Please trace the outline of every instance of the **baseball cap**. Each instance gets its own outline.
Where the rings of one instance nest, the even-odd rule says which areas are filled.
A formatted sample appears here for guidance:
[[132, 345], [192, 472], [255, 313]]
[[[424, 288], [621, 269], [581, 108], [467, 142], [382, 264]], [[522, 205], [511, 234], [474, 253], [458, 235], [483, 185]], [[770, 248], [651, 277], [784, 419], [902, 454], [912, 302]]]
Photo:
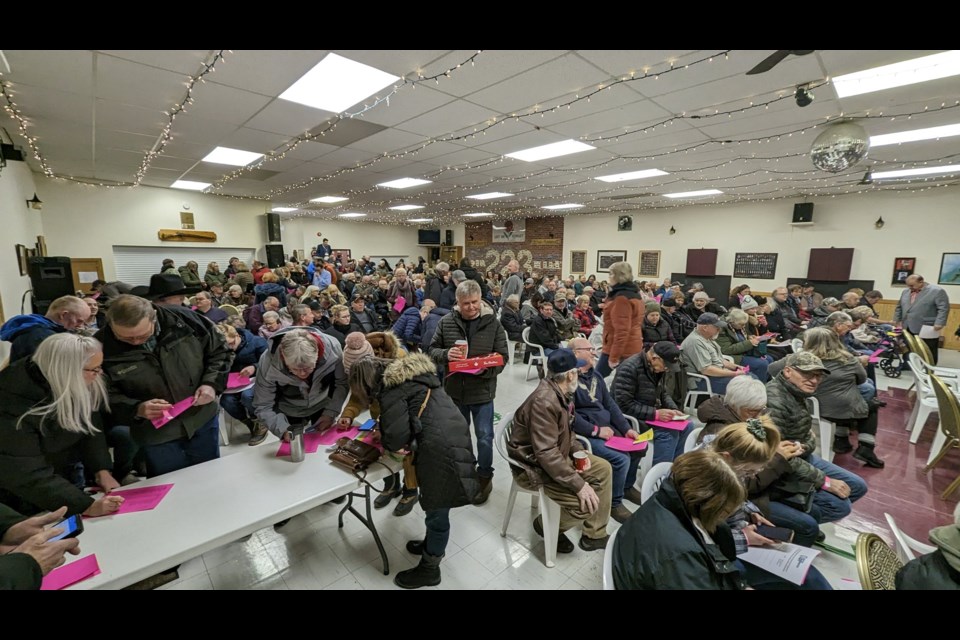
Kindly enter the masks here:
[[660, 307], [676, 308], [677, 304], [675, 299], [671, 297], [664, 300], [660, 303]]
[[809, 372], [814, 371], [819, 371], [827, 375], [831, 373], [823, 364], [820, 358], [813, 354], [807, 351], [801, 351], [803, 352], [790, 354], [786, 359], [785, 365], [801, 371]]
[[670, 371], [675, 372], [680, 371], [680, 350], [676, 344], [668, 341], [659, 341], [653, 347], [654, 353], [662, 359]]
[[536, 282], [532, 279], [534, 278], [528, 278], [525, 280], [525, 284], [533, 284]]
[[556, 374], [565, 373], [583, 366], [587, 364], [586, 360], [578, 359], [572, 350], [566, 349], [557, 349], [548, 356], [547, 363], [548, 371], [552, 374]]
[[700, 315], [697, 321], [697, 325], [710, 325], [720, 327], [726, 326], [724, 322], [720, 320], [716, 314], [708, 312], [705, 312]]

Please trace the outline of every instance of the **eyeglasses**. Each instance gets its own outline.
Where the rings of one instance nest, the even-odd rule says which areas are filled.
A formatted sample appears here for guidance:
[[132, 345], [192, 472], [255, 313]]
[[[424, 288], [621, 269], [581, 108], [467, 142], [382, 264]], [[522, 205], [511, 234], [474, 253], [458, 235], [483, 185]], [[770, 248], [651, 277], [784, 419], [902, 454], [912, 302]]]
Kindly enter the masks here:
[[587, 351], [591, 353], [592, 354], [596, 354], [597, 350], [596, 349], [592, 347], [587, 347], [589, 348], [575, 348], [574, 351]]
[[99, 375], [103, 373], [103, 369], [100, 365], [96, 367], [90, 368], [84, 368], [83, 371]]

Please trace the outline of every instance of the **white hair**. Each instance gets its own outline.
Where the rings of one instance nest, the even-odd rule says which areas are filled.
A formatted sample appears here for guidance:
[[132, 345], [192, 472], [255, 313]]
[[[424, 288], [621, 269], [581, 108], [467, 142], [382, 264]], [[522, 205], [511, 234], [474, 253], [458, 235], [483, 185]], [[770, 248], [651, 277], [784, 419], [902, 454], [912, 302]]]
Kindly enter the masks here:
[[319, 348], [317, 342], [307, 330], [294, 330], [285, 334], [281, 342], [280, 351], [288, 368], [299, 368], [314, 367], [317, 361]]
[[459, 300], [475, 295], [481, 295], [481, 289], [478, 283], [471, 279], [466, 279], [459, 283], [456, 289], [456, 299]]
[[620, 284], [630, 282], [633, 280], [633, 274], [632, 267], [629, 263], [624, 261], [615, 263], [609, 267], [609, 276], [611, 284]]
[[740, 327], [744, 326], [748, 321], [749, 317], [747, 313], [740, 309], [732, 308], [726, 313], [726, 319], [729, 324], [736, 325]]
[[851, 316], [846, 313], [841, 311], [831, 313], [826, 319], [825, 322], [826, 326], [833, 328], [840, 324], [851, 323], [853, 322]]
[[767, 405], [767, 395], [765, 385], [758, 380], [749, 376], [737, 376], [728, 383], [724, 399], [724, 403], [736, 412], [743, 409], [761, 410]]
[[26, 416], [40, 416], [41, 424], [50, 416], [55, 417], [58, 426], [65, 431], [90, 435], [99, 431], [92, 422], [93, 413], [102, 409], [110, 411], [106, 385], [101, 375], [88, 385], [84, 377], [84, 368], [91, 357], [102, 351], [102, 344], [94, 338], [70, 333], [60, 333], [46, 338], [31, 357], [50, 387], [50, 395], [53, 399], [48, 403], [34, 407], [22, 415], [16, 424], [18, 428]]

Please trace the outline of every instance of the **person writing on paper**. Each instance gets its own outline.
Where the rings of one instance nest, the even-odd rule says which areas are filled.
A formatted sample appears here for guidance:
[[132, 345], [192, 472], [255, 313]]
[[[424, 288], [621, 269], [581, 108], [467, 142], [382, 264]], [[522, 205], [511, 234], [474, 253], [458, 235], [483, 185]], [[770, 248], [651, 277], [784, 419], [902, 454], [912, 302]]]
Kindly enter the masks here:
[[698, 317], [696, 329], [681, 343], [682, 363], [688, 372], [701, 374], [710, 379], [712, 392], [722, 395], [731, 379], [744, 374], [744, 370], [734, 363], [723, 360], [721, 348], [715, 340], [726, 325], [714, 313], [704, 312]]
[[940, 333], [946, 324], [950, 306], [948, 295], [942, 287], [925, 282], [923, 275], [913, 274], [906, 279], [907, 289], [901, 295], [894, 313], [893, 320], [896, 326], [904, 328], [924, 341], [930, 349], [934, 364], [938, 363]]
[[[149, 478], [219, 457], [219, 414], [216, 396], [224, 390], [233, 355], [214, 326], [185, 307], [161, 306], [136, 296], [122, 295], [114, 301], [107, 313], [107, 326], [95, 336], [104, 344], [104, 372], [107, 377], [113, 421], [118, 425], [129, 425], [133, 439], [142, 449]], [[175, 403], [188, 401], [190, 406], [158, 428], [153, 421], [163, 419]]]
[[286, 442], [292, 439], [291, 427], [305, 424], [314, 425], [318, 432], [330, 427], [341, 411], [348, 392], [347, 380], [342, 361], [342, 349], [337, 341], [313, 327], [291, 327], [280, 331], [269, 340], [269, 347], [262, 355], [258, 364], [254, 396], [254, 409], [258, 419], [262, 421], [272, 433]]
[[739, 590], [743, 588], [738, 569], [734, 563], [736, 556], [734, 542], [726, 520], [742, 506], [746, 495], [739, 477], [718, 453], [708, 450], [697, 450], [680, 456], [673, 464], [670, 474], [656, 494], [645, 502], [619, 530], [613, 546], [612, 570], [615, 589], [621, 590]]
[[[583, 531], [579, 544], [581, 550], [592, 551], [605, 548], [609, 537], [605, 529], [609, 521], [612, 489], [612, 469], [607, 461], [586, 451], [576, 439], [570, 427], [575, 414], [572, 410], [571, 399], [579, 386], [579, 368], [586, 365], [586, 361], [578, 359], [571, 350], [558, 349], [547, 358], [548, 375], [515, 412], [511, 433], [506, 444], [514, 478], [519, 485], [529, 490], [543, 489], [547, 496], [559, 505], [561, 511], [556, 552], [571, 553], [575, 546], [563, 532], [580, 523]], [[538, 516], [533, 523], [536, 533], [542, 536], [544, 532], [542, 517]]]
[[[224, 323], [216, 325], [229, 349], [234, 352], [234, 358], [230, 368], [230, 373], [236, 373], [245, 378], [254, 378], [260, 358], [267, 348], [267, 342], [263, 337], [255, 336], [245, 329], [238, 329], [228, 324]], [[225, 393], [221, 395], [220, 403], [226, 413], [236, 420], [240, 421], [249, 429], [251, 437], [247, 445], [254, 446], [264, 441], [268, 432], [266, 426], [256, 418], [253, 403], [255, 389], [251, 386], [238, 393]]]
[[603, 345], [602, 354], [596, 366], [598, 373], [603, 377], [609, 376], [613, 368], [617, 367], [621, 361], [642, 351], [643, 347], [643, 335], [642, 326], [645, 314], [645, 304], [633, 279], [632, 266], [627, 262], [619, 262], [610, 266], [609, 276], [612, 287], [603, 307]]
[[722, 354], [732, 357], [736, 365], [748, 366], [758, 379], [765, 383], [769, 378], [767, 371], [770, 364], [774, 361], [773, 357], [761, 352], [762, 342], [759, 335], [747, 330], [749, 317], [747, 312], [739, 308], [731, 308], [723, 318], [724, 325], [719, 332], [716, 339], [716, 343], [720, 348]]
[[[613, 398], [624, 413], [635, 418], [644, 432], [649, 428], [645, 421], [656, 421], [672, 423], [674, 417], [682, 415], [666, 387], [666, 371], [679, 372], [681, 352], [673, 342], [662, 341], [654, 344], [644, 351], [624, 361], [618, 369], [612, 385]], [[677, 422], [678, 425], [686, 425], [679, 430], [653, 425], [654, 437], [653, 464], [669, 462], [682, 453], [687, 437], [693, 426], [691, 421]]]
[[101, 374], [103, 357], [101, 344], [93, 338], [63, 333], [46, 338], [31, 357], [19, 360], [0, 372], [0, 501], [23, 513], [32, 514], [45, 510], [56, 510], [65, 504], [70, 515], [102, 516], [115, 512], [123, 501], [121, 496], [107, 496], [96, 500], [84, 493], [85, 478], [76, 471], [78, 460], [106, 493], [121, 486], [112, 474], [112, 464], [103, 431], [102, 412], [110, 411], [106, 387]]
[[[637, 505], [641, 504], [640, 493], [635, 487], [638, 466], [647, 450], [628, 453], [607, 447], [605, 443], [612, 437], [619, 436], [634, 440], [640, 435], [628, 423], [607, 388], [604, 380], [594, 369], [597, 353], [589, 341], [583, 338], [576, 338], [570, 341], [570, 348], [578, 358], [586, 363], [579, 368], [578, 386], [574, 396], [575, 415], [572, 427], [574, 432], [590, 441], [593, 454], [609, 462], [612, 469], [611, 517], [623, 524], [632, 513], [622, 504], [624, 497]], [[624, 362], [625, 367], [631, 358]]]
[[0, 502], [0, 591], [17, 590], [37, 590], [41, 588], [42, 578], [65, 562], [65, 553], [80, 554], [79, 541], [76, 537], [50, 541], [65, 531], [62, 527], [46, 528], [62, 519], [66, 514], [67, 508], [63, 507], [44, 515], [28, 518]]
[[896, 573], [895, 580], [896, 590], [960, 590], [960, 504], [953, 512], [953, 523], [930, 530], [928, 539], [936, 546], [934, 551], [911, 560]]

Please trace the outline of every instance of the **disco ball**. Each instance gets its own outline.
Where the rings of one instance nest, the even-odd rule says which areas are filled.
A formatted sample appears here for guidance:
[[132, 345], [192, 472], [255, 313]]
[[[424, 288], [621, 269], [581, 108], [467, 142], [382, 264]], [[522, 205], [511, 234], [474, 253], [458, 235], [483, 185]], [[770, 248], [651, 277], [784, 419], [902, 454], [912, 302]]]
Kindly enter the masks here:
[[830, 126], [817, 137], [812, 145], [810, 154], [814, 166], [827, 172], [836, 173], [844, 171], [854, 166], [866, 157], [869, 147], [869, 138], [864, 128], [857, 124], [850, 122], [846, 122]]

